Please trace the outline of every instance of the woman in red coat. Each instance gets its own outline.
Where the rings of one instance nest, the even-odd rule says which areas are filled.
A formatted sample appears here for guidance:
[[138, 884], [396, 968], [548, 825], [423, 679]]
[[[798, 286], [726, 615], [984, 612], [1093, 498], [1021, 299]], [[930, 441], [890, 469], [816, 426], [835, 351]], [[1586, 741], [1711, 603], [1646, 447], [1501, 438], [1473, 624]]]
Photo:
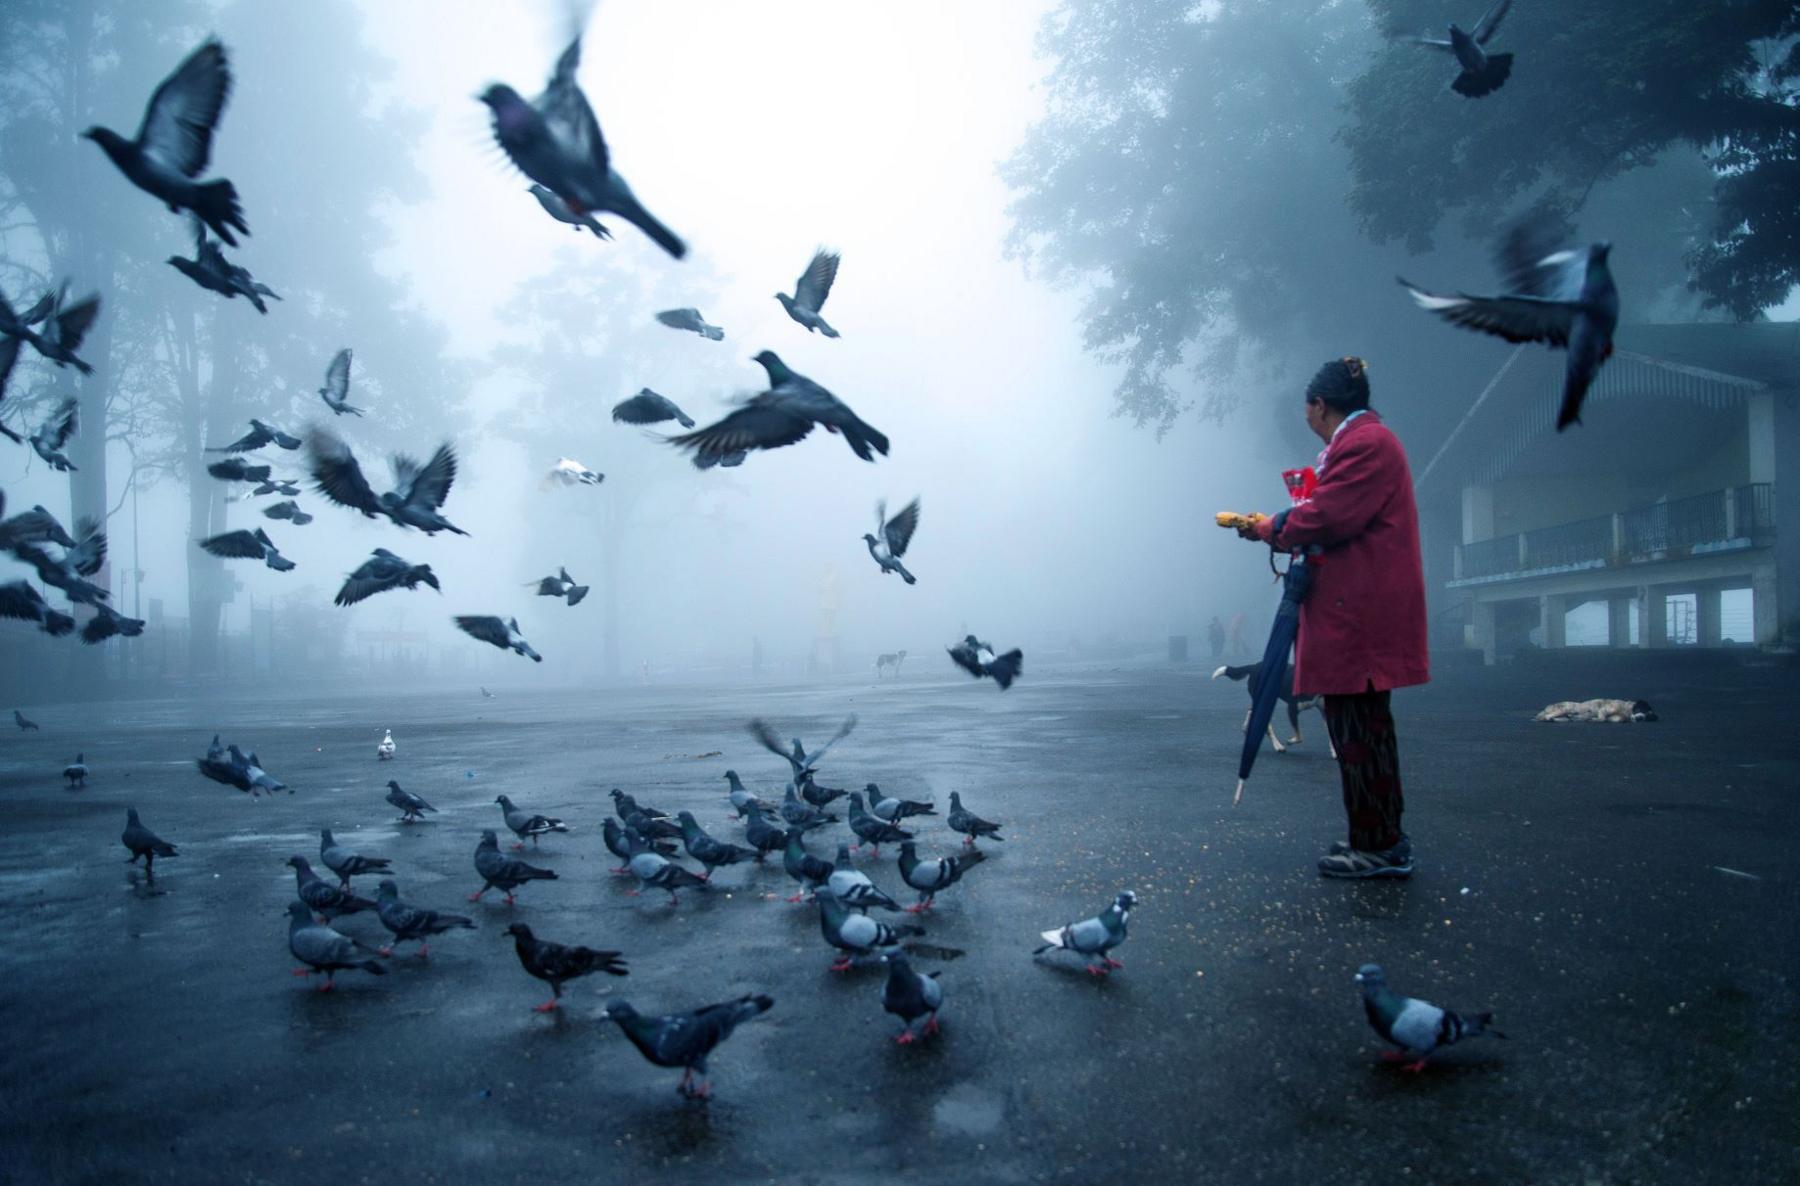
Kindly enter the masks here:
[[1325, 364], [1307, 387], [1305, 413], [1308, 426], [1327, 443], [1317, 465], [1318, 484], [1309, 500], [1240, 532], [1283, 551], [1307, 550], [1314, 581], [1300, 609], [1294, 683], [1296, 694], [1323, 695], [1324, 714], [1340, 766], [1349, 843], [1336, 843], [1318, 865], [1322, 875], [1347, 878], [1408, 877], [1413, 869], [1410, 842], [1401, 827], [1403, 800], [1396, 739], [1389, 702], [1391, 690], [1428, 681], [1427, 621], [1417, 514], [1409, 466], [1399, 441], [1372, 410], [1365, 363], [1348, 357]]

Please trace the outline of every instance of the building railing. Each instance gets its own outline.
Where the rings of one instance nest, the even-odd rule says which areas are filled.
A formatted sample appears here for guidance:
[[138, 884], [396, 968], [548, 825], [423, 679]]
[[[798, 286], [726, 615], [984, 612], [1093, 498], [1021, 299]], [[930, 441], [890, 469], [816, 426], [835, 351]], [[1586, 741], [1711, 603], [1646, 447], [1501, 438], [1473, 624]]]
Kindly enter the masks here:
[[1455, 556], [1455, 579], [1466, 580], [1569, 567], [1615, 565], [1679, 557], [1734, 541], [1765, 542], [1775, 531], [1773, 483], [1754, 483], [1621, 512], [1460, 545]]

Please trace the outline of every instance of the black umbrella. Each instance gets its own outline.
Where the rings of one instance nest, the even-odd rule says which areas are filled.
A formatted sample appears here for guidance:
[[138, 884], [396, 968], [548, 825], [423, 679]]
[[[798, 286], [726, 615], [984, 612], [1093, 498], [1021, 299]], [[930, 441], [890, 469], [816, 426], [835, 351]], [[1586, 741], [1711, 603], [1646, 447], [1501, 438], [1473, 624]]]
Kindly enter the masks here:
[[1296, 555], [1283, 576], [1283, 593], [1273, 623], [1255, 686], [1256, 692], [1246, 730], [1233, 803], [1239, 802], [1280, 696], [1283, 674], [1297, 633], [1299, 609], [1310, 590], [1313, 574], [1303, 555]]

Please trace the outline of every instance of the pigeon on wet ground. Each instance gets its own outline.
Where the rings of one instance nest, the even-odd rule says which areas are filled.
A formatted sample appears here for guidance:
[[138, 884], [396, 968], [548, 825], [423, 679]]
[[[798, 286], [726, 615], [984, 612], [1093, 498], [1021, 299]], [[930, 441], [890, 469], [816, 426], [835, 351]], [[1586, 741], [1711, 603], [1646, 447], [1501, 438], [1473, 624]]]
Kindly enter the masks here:
[[862, 791], [853, 791], [849, 795], [850, 804], [848, 816], [848, 823], [854, 833], [878, 856], [880, 843], [895, 843], [913, 838], [914, 834], [869, 813], [865, 810]]
[[909, 840], [901, 843], [899, 861], [899, 870], [904, 883], [920, 893], [916, 905], [907, 908], [908, 912], [917, 913], [931, 909], [936, 895], [955, 883], [971, 868], [985, 859], [987, 855], [978, 849], [958, 856], [920, 860], [916, 853], [916, 842]]
[[846, 797], [848, 793], [845, 789], [828, 787], [816, 782], [811, 772], [800, 775], [797, 786], [801, 799], [815, 807], [826, 808], [835, 800]]
[[456, 454], [449, 443], [441, 444], [423, 465], [407, 454], [390, 455], [394, 489], [377, 496], [349, 446], [332, 432], [316, 427], [308, 436], [308, 460], [317, 491], [333, 503], [359, 512], [368, 518], [384, 516], [400, 527], [420, 529], [430, 536], [444, 530], [459, 535], [468, 535], [440, 514], [457, 474]]
[[936, 815], [935, 804], [928, 802], [905, 800], [883, 795], [876, 783], [868, 783], [864, 790], [872, 814], [886, 822], [897, 823], [909, 817]]
[[[679, 905], [677, 890], [684, 888], [706, 888], [708, 877], [694, 873], [652, 849], [649, 841], [628, 825], [625, 831], [626, 844], [631, 854], [626, 866], [642, 887], [663, 890], [669, 894], [669, 906]], [[635, 896], [641, 891], [632, 889], [629, 894]]]
[[22, 731], [40, 731], [41, 727], [35, 722], [25, 717], [19, 710], [15, 709], [13, 714], [16, 726]]
[[947, 818], [948, 827], [965, 836], [964, 845], [973, 847], [978, 837], [1001, 841], [1006, 839], [998, 834], [1001, 825], [981, 818], [963, 807], [959, 791], [950, 794], [951, 810]]
[[147, 877], [154, 877], [153, 864], [156, 857], [172, 858], [179, 855], [176, 846], [163, 840], [141, 823], [137, 810], [133, 807], [127, 809], [127, 821], [120, 840], [131, 854], [127, 863], [135, 863], [139, 858], [143, 859]]
[[503, 650], [510, 650], [535, 662], [542, 662], [542, 657], [528, 644], [519, 631], [516, 618], [504, 620], [497, 616], [458, 615], [453, 619], [457, 627], [470, 636]]
[[806, 851], [802, 831], [791, 827], [785, 834], [783, 869], [799, 886], [795, 893], [786, 899], [789, 903], [800, 903], [810, 894], [815, 894], [827, 882], [833, 871], [832, 864]]
[[[907, 1045], [939, 1031], [937, 1016], [943, 1001], [943, 990], [937, 979], [939, 973], [921, 974], [912, 967], [904, 951], [892, 950], [881, 957], [889, 969], [882, 993], [883, 1008], [903, 1021], [903, 1029], [895, 1038], [896, 1044]], [[923, 1018], [925, 1023], [915, 1033], [915, 1025]]]
[[852, 866], [848, 846], [840, 843], [837, 852], [836, 861], [827, 880], [828, 887], [844, 905], [866, 912], [873, 905], [898, 913], [902, 908], [896, 901], [875, 885], [869, 877]]
[[1503, 1039], [1507, 1036], [1492, 1027], [1494, 1013], [1462, 1014], [1393, 992], [1388, 986], [1384, 971], [1378, 964], [1364, 964], [1354, 978], [1362, 986], [1365, 1012], [1370, 1024], [1381, 1037], [1398, 1049], [1383, 1052], [1384, 1058], [1405, 1063], [1404, 1069], [1415, 1073], [1423, 1070], [1430, 1055], [1437, 1050], [1471, 1037], [1490, 1036]]
[[399, 822], [406, 823], [420, 822], [424, 812], [436, 813], [437, 809], [417, 794], [406, 791], [394, 780], [389, 780], [387, 784], [388, 790], [384, 800], [402, 811]]
[[899, 561], [907, 549], [919, 522], [920, 500], [915, 498], [891, 519], [885, 519], [885, 500], [877, 504], [877, 533], [862, 536], [869, 551], [883, 573], [895, 573], [901, 576], [907, 585], [916, 584], [916, 577]]
[[260, 766], [260, 761], [254, 753], [247, 755], [234, 743], [217, 752], [217, 736], [214, 745], [205, 756], [197, 760], [198, 769], [208, 778], [252, 794], [269, 793], [288, 788]]
[[572, 830], [562, 819], [524, 811], [516, 807], [507, 795], [497, 795], [495, 801], [502, 810], [505, 824], [519, 839], [512, 847], [516, 850], [524, 849], [523, 841], [528, 837], [536, 848], [540, 836], [554, 832], [568, 832]]
[[403, 558], [383, 548], [378, 548], [348, 576], [334, 599], [334, 604], [341, 606], [353, 605], [381, 592], [402, 588], [412, 590], [422, 583], [442, 593], [441, 584], [428, 564], [412, 564]]
[[390, 760], [395, 757], [397, 750], [396, 745], [389, 730], [384, 730], [384, 736], [378, 744], [376, 749], [378, 760]]
[[390, 872], [391, 861], [386, 858], [365, 857], [336, 842], [329, 828], [321, 828], [320, 856], [323, 864], [340, 877], [340, 888], [348, 889], [351, 877], [361, 874]]
[[727, 770], [724, 775], [729, 785], [728, 797], [738, 819], [742, 819], [747, 817], [750, 806], [767, 807], [765, 803], [753, 793], [747, 790], [735, 770]]
[[993, 647], [971, 635], [947, 650], [954, 663], [975, 678], [992, 677], [1002, 690], [1009, 688], [1022, 671], [1022, 651], [1016, 648], [1002, 655], [996, 653]]
[[624, 822], [627, 829], [635, 831], [647, 841], [660, 841], [679, 842], [682, 838], [682, 830], [677, 822], [665, 816], [652, 816], [642, 811], [634, 811], [629, 814]]
[[333, 885], [318, 876], [304, 857], [296, 855], [289, 858], [286, 864], [295, 869], [297, 895], [300, 900], [322, 917], [329, 919], [374, 908], [376, 904], [371, 900], [359, 897], [346, 887]]
[[815, 253], [805, 270], [796, 282], [794, 295], [776, 293], [775, 297], [792, 320], [813, 332], [819, 332], [829, 338], [839, 338], [839, 333], [819, 315], [822, 307], [829, 295], [840, 263], [840, 254], [820, 248]]
[[551, 999], [534, 1007], [535, 1012], [550, 1012], [559, 1009], [562, 985], [566, 982], [598, 971], [617, 976], [629, 975], [628, 967], [620, 951], [590, 948], [578, 945], [567, 945], [537, 938], [528, 925], [514, 922], [506, 931], [515, 938], [515, 948], [520, 964], [528, 974], [551, 985], [553, 995]]
[[[695, 333], [709, 340], [722, 340], [724, 333], [721, 327], [707, 323], [699, 310], [691, 307], [684, 307], [658, 312], [655, 316], [657, 321], [666, 326]], [[685, 426], [691, 427], [693, 422], [689, 421]]]
[[631, 795], [618, 788], [614, 788], [608, 792], [614, 803], [616, 814], [621, 821], [629, 822], [633, 815], [641, 814], [652, 819], [668, 818], [668, 813], [646, 803], [640, 803]]
[[[775, 1002], [766, 994], [748, 994], [733, 1001], [661, 1016], [643, 1016], [627, 1001], [609, 1002], [607, 1012], [643, 1056], [656, 1066], [685, 1069], [677, 1090], [683, 1097], [704, 1100], [711, 1096], [707, 1065], [709, 1055], [741, 1024], [769, 1010]], [[694, 1075], [701, 1077], [698, 1086], [693, 1085]]]
[[253, 531], [244, 529], [227, 532], [199, 541], [199, 546], [210, 554], [224, 558], [262, 559], [270, 569], [280, 572], [292, 571], [296, 564], [282, 555], [264, 530], [259, 527]]
[[786, 788], [783, 801], [779, 807], [779, 812], [783, 820], [790, 826], [804, 830], [822, 826], [828, 823], [838, 822], [839, 817], [802, 802], [798, 797], [793, 784], [791, 782]]
[[643, 388], [635, 395], [615, 405], [612, 411], [612, 419], [616, 422], [643, 425], [659, 423], [674, 420], [679, 422], [683, 428], [693, 428], [696, 422], [689, 417], [672, 401], [648, 388]]
[[417, 957], [429, 958], [429, 937], [457, 928], [475, 929], [475, 922], [464, 916], [440, 912], [410, 905], [399, 898], [397, 884], [391, 877], [379, 881], [376, 902], [379, 921], [394, 936], [390, 944], [379, 951], [382, 956], [390, 956], [397, 944], [408, 941], [419, 941]]
[[[627, 837], [627, 826], [609, 817], [602, 820], [602, 836], [604, 845], [621, 863], [617, 866], [610, 868], [609, 872], [615, 875], [629, 875], [631, 871], [629, 865], [630, 859], [635, 851]], [[639, 840], [649, 846], [650, 851], [665, 857], [673, 857], [679, 849], [670, 841], [661, 839], [644, 840], [640, 833]]]
[[209, 39], [191, 53], [158, 86], [149, 101], [135, 139], [128, 140], [107, 127], [90, 127], [80, 135], [97, 143], [115, 166], [137, 187], [156, 197], [172, 211], [189, 210], [226, 244], [237, 246], [232, 229], [249, 234], [234, 185], [225, 178], [203, 183], [195, 179], [207, 169], [214, 133], [233, 83], [226, 51], [216, 39]]
[[83, 754], [78, 753], [76, 759], [64, 768], [63, 775], [71, 789], [85, 786], [85, 782], [88, 775], [88, 768], [85, 763]]
[[475, 868], [484, 881], [482, 888], [469, 896], [470, 901], [479, 900], [490, 888], [502, 891], [509, 906], [515, 903], [515, 890], [529, 881], [559, 879], [553, 870], [533, 866], [523, 861], [508, 857], [499, 851], [496, 833], [492, 830], [484, 830], [474, 855]]
[[701, 863], [709, 878], [717, 867], [735, 864], [747, 859], [761, 862], [763, 853], [716, 839], [703, 830], [691, 812], [681, 811], [678, 816], [683, 842], [689, 856]]
[[742, 452], [780, 448], [797, 443], [809, 435], [816, 424], [842, 436], [854, 453], [864, 461], [874, 461], [873, 453], [888, 454], [890, 445], [887, 436], [860, 418], [847, 404], [821, 385], [790, 369], [774, 352], [765, 350], [754, 357], [767, 373], [769, 387], [714, 424], [688, 433], [667, 438], [669, 444], [692, 451], [694, 465], [702, 470], [716, 464], [733, 464], [726, 459]]
[[308, 977], [317, 972], [324, 972], [326, 977], [319, 991], [328, 991], [334, 988], [334, 975], [337, 970], [358, 969], [377, 975], [386, 975], [386, 968], [373, 956], [375, 952], [357, 940], [313, 919], [307, 902], [296, 901], [289, 904], [287, 911], [290, 920], [289, 945], [291, 954], [307, 967], [294, 969], [294, 975]]
[[907, 937], [925, 935], [924, 928], [911, 924], [889, 925], [848, 909], [826, 885], [815, 892], [814, 897], [820, 908], [821, 932], [827, 943], [843, 953], [831, 967], [832, 971], [841, 972], [850, 970], [863, 958], [896, 947]]
[[787, 841], [785, 828], [774, 823], [767, 818], [760, 807], [752, 804], [748, 809], [746, 824], [746, 840], [761, 856], [785, 848]]
[[1127, 939], [1127, 921], [1137, 898], [1132, 891], [1121, 891], [1110, 906], [1098, 916], [1041, 933], [1045, 943], [1033, 951], [1034, 956], [1053, 950], [1068, 950], [1088, 957], [1087, 972], [1096, 975], [1105, 975], [1115, 968], [1122, 968], [1123, 964], [1106, 954]]

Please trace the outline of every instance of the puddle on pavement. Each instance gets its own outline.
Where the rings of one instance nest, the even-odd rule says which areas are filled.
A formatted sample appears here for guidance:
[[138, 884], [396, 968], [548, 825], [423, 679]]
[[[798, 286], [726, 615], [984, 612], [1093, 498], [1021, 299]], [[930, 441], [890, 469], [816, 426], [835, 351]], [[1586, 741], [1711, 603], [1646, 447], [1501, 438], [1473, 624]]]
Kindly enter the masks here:
[[951, 1089], [933, 1107], [932, 1119], [937, 1128], [960, 1135], [978, 1137], [993, 1133], [999, 1129], [1004, 1116], [1004, 1103], [999, 1095], [965, 1083]]

